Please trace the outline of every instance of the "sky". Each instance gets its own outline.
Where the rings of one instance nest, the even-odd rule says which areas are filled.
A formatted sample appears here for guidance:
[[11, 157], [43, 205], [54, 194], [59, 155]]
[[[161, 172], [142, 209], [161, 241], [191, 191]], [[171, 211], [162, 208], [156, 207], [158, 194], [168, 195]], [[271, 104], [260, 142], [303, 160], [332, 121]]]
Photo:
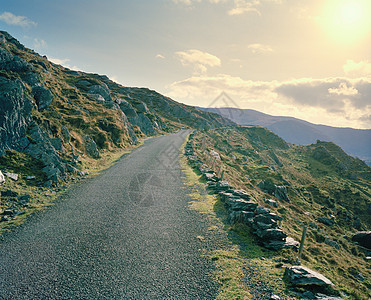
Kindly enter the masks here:
[[[217, 107], [228, 106], [251, 109], [274, 115], [296, 117], [313, 123], [341, 127], [371, 129], [371, 0], [146, 0], [135, 1], [123, 0], [0, 0], [0, 29], [8, 32], [26, 46], [47, 57], [54, 62], [73, 69], [106, 75], [113, 80], [125, 86], [148, 87], [185, 104], [207, 107]], [[221, 101], [219, 95], [224, 92], [228, 96]]]

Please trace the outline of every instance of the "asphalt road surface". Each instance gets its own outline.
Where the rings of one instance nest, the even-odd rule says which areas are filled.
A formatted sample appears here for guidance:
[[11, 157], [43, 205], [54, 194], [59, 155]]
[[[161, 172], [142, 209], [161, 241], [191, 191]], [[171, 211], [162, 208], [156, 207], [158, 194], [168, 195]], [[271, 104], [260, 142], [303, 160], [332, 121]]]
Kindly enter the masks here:
[[189, 132], [183, 131], [176, 134], [153, 138], [145, 141], [144, 145], [121, 159], [113, 166], [95, 177], [76, 184], [49, 209], [30, 218], [26, 223], [7, 234], [0, 243], [0, 299], [214, 299], [218, 287], [210, 275], [214, 269], [213, 264], [201, 255], [202, 241], [196, 236], [201, 236], [207, 231], [207, 225], [202, 216], [188, 208], [190, 189], [183, 183], [184, 177], [179, 164], [179, 149]]

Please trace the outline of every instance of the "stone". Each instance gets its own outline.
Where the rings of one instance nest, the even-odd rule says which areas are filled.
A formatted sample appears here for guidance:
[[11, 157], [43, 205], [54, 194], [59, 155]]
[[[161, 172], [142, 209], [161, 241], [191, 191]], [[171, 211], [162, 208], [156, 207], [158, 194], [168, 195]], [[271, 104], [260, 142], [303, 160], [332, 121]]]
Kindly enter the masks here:
[[287, 189], [286, 186], [276, 186], [275, 189], [274, 196], [281, 200], [288, 202], [289, 202], [289, 198], [287, 193]]
[[324, 242], [324, 243], [337, 249], [340, 249], [340, 245], [336, 242], [332, 240], [326, 238]]
[[292, 285], [301, 287], [310, 286], [318, 286], [320, 287], [333, 286], [333, 283], [323, 275], [308, 268], [303, 266], [293, 266], [291, 267], [287, 267], [285, 270], [285, 275], [284, 275]]
[[18, 193], [8, 189], [9, 190], [3, 191], [1, 191], [1, 196], [4, 197], [17, 197], [18, 195]]
[[228, 200], [226, 203], [227, 208], [228, 208], [232, 210], [254, 211], [256, 208], [258, 204], [256, 202], [248, 201], [241, 199], [228, 199]]
[[271, 211], [267, 208], [260, 206], [259, 205], [256, 209], [255, 213], [257, 214], [255, 215], [265, 214], [269, 214], [270, 212]]
[[8, 209], [9, 210], [4, 210], [3, 215], [11, 216], [15, 213], [13, 211]]
[[32, 92], [33, 96], [36, 101], [37, 106], [39, 111], [42, 111], [48, 108], [52, 102], [53, 100], [53, 96], [51, 92], [49, 90], [42, 86], [36, 86], [32, 88]]
[[37, 178], [33, 175], [27, 175], [26, 178], [26, 180], [34, 180]]
[[244, 190], [231, 190], [232, 194], [239, 197], [240, 198], [244, 199], [245, 200], [250, 200], [250, 195]]
[[83, 137], [85, 145], [85, 149], [86, 151], [89, 156], [96, 159], [100, 158], [100, 154], [98, 150], [97, 146], [95, 142], [90, 136], [86, 135]]
[[0, 221], [9, 221], [10, 220], [8, 216], [2, 216], [1, 220]]
[[0, 171], [0, 185], [5, 183], [5, 178], [4, 174]]
[[112, 98], [110, 94], [110, 90], [109, 90], [107, 85], [103, 83], [102, 85], [95, 85], [91, 86], [88, 92], [88, 94], [100, 95], [103, 99], [105, 101], [112, 101]]
[[256, 235], [262, 239], [265, 240], [275, 240], [280, 241], [286, 239], [287, 235], [284, 233], [282, 229], [274, 228], [275, 229], [257, 230], [256, 231]]
[[358, 232], [352, 236], [352, 241], [357, 242], [359, 245], [368, 249], [371, 249], [371, 231], [361, 231], [363, 232]]
[[334, 220], [326, 217], [319, 217], [317, 218], [318, 222], [319, 222], [328, 226], [330, 226], [334, 225], [335, 221], [334, 223]]
[[138, 103], [134, 103], [134, 107], [136, 108], [138, 112], [143, 113], [148, 113], [150, 112], [147, 106], [144, 102], [140, 102]]
[[58, 151], [63, 151], [63, 147], [62, 140], [59, 138], [52, 138], [51, 137], [50, 142], [54, 148]]
[[277, 201], [270, 199], [266, 199], [268, 200], [264, 200], [266, 201], [264, 202], [272, 207], [277, 208], [278, 206], [278, 205]]
[[98, 94], [94, 94], [88, 93], [87, 96], [89, 98], [96, 101], [96, 102], [100, 103], [104, 103], [105, 101], [104, 97], [102, 95]]
[[262, 180], [258, 185], [258, 186], [262, 191], [267, 193], [269, 194], [273, 194], [275, 191], [276, 187], [271, 180]]
[[280, 300], [281, 298], [277, 295], [274, 294], [270, 296], [269, 300]]
[[320, 293], [316, 293], [314, 297], [316, 297], [313, 299], [318, 300], [343, 300], [343, 298], [342, 297], [332, 296], [327, 295]]
[[15, 181], [19, 181], [18, 180], [19, 175], [15, 173], [11, 173], [5, 172], [7, 173], [4, 173], [7, 177]]

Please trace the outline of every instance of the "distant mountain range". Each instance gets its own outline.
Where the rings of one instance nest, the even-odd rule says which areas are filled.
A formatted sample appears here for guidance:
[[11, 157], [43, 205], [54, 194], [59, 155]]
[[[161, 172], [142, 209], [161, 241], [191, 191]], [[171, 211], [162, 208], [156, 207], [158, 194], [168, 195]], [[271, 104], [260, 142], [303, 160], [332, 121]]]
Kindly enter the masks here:
[[306, 121], [291, 117], [277, 116], [268, 115], [255, 110], [247, 109], [227, 108], [198, 108], [205, 111], [217, 113], [241, 125], [256, 125], [265, 127], [283, 138], [289, 143], [303, 145], [315, 143], [317, 140], [334, 142], [340, 146], [345, 151], [352, 156], [357, 157], [365, 161], [371, 166], [371, 129], [364, 129], [342, 128], [314, 124]]

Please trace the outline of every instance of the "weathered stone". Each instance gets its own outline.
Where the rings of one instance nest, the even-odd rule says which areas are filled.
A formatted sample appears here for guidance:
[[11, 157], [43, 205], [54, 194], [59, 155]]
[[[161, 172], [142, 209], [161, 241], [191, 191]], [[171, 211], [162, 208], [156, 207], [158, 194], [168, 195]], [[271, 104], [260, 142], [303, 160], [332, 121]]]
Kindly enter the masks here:
[[50, 141], [53, 147], [58, 151], [63, 151], [63, 147], [62, 140], [59, 138], [51, 138]]
[[98, 150], [97, 146], [95, 142], [90, 136], [86, 135], [83, 137], [85, 145], [85, 149], [88, 155], [95, 159], [100, 158], [100, 154]]
[[5, 172], [7, 173], [4, 173], [7, 177], [15, 181], [19, 181], [18, 180], [19, 175], [15, 173], [11, 173]]
[[245, 200], [250, 200], [250, 195], [244, 190], [233, 190], [231, 191], [233, 195], [237, 196]]
[[38, 111], [42, 111], [48, 108], [52, 102], [53, 98], [53, 96], [51, 92], [49, 90], [42, 86], [36, 86], [32, 88], [32, 93], [38, 107]]
[[230, 197], [226, 203], [227, 208], [233, 210], [253, 211], [255, 210], [258, 204], [256, 202], [248, 201], [241, 199], [230, 199]]
[[17, 197], [18, 195], [18, 193], [8, 189], [9, 190], [3, 191], [1, 191], [1, 196], [4, 197]]
[[96, 101], [96, 102], [100, 103], [104, 103], [105, 101], [104, 97], [102, 95], [98, 94], [94, 94], [88, 93], [87, 96], [89, 98]]
[[356, 242], [360, 245], [368, 249], [371, 249], [371, 231], [361, 231], [363, 232], [358, 232], [352, 236], [352, 241]]
[[334, 225], [334, 220], [326, 217], [318, 217], [317, 220], [321, 223], [326, 224], [324, 225], [330, 226]]
[[256, 209], [255, 213], [257, 214], [255, 215], [265, 214], [269, 214], [270, 212], [271, 211], [267, 208], [260, 206], [259, 205]]
[[280, 229], [276, 228], [273, 229], [259, 230], [256, 231], [256, 235], [262, 239], [265, 240], [278, 240], [278, 241], [286, 239], [287, 235]]
[[262, 191], [267, 193], [269, 194], [273, 194], [275, 191], [276, 187], [272, 181], [270, 180], [262, 180], [258, 185], [258, 186]]
[[287, 195], [287, 190], [286, 186], [276, 186], [274, 194], [274, 196], [281, 200], [286, 201], [288, 202], [289, 200], [288, 193]]
[[27, 175], [26, 178], [26, 180], [34, 180], [37, 178], [33, 175]]
[[108, 88], [106, 84], [101, 84], [103, 85], [97, 85], [91, 86], [88, 92], [88, 94], [92, 94], [99, 95], [104, 99], [102, 100], [108, 101], [112, 101], [112, 100], [109, 89]]
[[133, 104], [135, 108], [136, 108], [138, 112], [143, 113], [148, 113], [150, 112], [147, 106], [144, 102], [138, 102]]
[[326, 238], [324, 242], [324, 243], [337, 249], [340, 249], [340, 245], [336, 242], [332, 240]]
[[4, 210], [3, 215], [12, 216], [14, 215], [14, 212], [12, 210], [8, 209], [6, 210]]
[[323, 286], [333, 286], [333, 283], [323, 275], [308, 268], [303, 266], [294, 266], [292, 267], [287, 267], [285, 271], [285, 275], [284, 275], [292, 285], [297, 286]]
[[0, 171], [0, 185], [5, 183], [5, 178], [4, 174]]
[[272, 207], [277, 208], [278, 206], [277, 201], [271, 199], [267, 199], [266, 201], [265, 199], [265, 203], [266, 203]]

